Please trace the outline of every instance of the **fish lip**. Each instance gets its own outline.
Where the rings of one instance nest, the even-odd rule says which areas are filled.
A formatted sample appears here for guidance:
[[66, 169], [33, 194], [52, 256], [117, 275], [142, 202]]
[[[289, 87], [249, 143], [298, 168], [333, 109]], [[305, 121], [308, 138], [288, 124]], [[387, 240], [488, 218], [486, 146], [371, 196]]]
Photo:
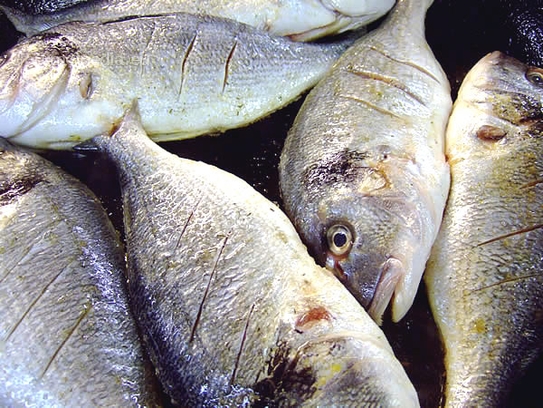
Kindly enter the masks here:
[[383, 264], [380, 271], [379, 281], [377, 283], [374, 295], [367, 310], [372, 319], [380, 325], [382, 324], [382, 317], [398, 287], [399, 283], [405, 278], [406, 272], [403, 263], [397, 258], [393, 257], [389, 257]]
[[343, 26], [343, 22], [345, 19], [349, 20], [353, 20], [349, 17], [340, 16], [332, 22], [328, 24], [321, 26], [312, 28], [312, 29], [301, 32], [288, 35], [291, 40], [299, 42], [305, 42], [315, 40], [320, 38], [328, 34], [337, 30], [337, 34], [340, 34], [351, 29], [352, 23]]
[[49, 92], [45, 94], [42, 98], [34, 103], [31, 111], [22, 124], [18, 126], [18, 128], [13, 137], [16, 137], [30, 130], [46, 116], [53, 108], [52, 101], [56, 99], [67, 87], [71, 71], [70, 65], [66, 63], [62, 72], [54, 85]]
[[[352, 18], [358, 18], [366, 16], [372, 16], [377, 13], [368, 13], [368, 9], [367, 5], [363, 2], [357, 1], [345, 2], [341, 5], [337, 4], [336, 5], [337, 1], [331, 0], [320, 0], [323, 7], [333, 12], [337, 15]], [[358, 8], [359, 4], [363, 7]]]
[[[401, 260], [393, 256], [389, 256], [379, 269], [379, 275], [373, 296], [369, 301], [361, 301], [360, 296], [354, 293], [352, 294], [366, 310], [370, 316], [378, 325], [382, 325], [382, 318], [384, 313], [388, 306], [392, 303], [391, 307], [394, 308], [392, 301], [394, 295], [397, 294], [399, 287], [406, 276], [406, 268]], [[328, 269], [351, 291], [348, 284], [349, 279], [340, 262], [346, 257], [338, 257], [327, 251], [325, 266]], [[398, 318], [397, 314], [393, 309], [392, 314], [394, 323], [399, 321], [403, 315]]]
[[326, 254], [325, 267], [331, 271], [342, 283], [346, 283], [348, 279], [346, 275], [340, 262], [346, 257], [339, 257], [335, 255], [329, 251], [327, 251]]

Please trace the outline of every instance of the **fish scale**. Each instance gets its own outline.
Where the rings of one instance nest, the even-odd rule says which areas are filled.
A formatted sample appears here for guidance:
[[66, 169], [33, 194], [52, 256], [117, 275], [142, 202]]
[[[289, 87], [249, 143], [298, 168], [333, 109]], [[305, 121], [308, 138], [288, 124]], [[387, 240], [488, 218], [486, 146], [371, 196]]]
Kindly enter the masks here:
[[145, 359], [136, 324], [129, 309], [124, 278], [124, 254], [119, 238], [96, 197], [77, 180], [37, 155], [13, 146], [0, 137], [0, 405], [13, 407], [26, 406], [160, 406], [158, 392], [149, 362]]
[[451, 190], [442, 226], [425, 273], [429, 302], [444, 344], [446, 376], [445, 407], [486, 406], [503, 406], [513, 385], [543, 350], [543, 194], [543, 134], [541, 125], [542, 87], [543, 70], [528, 66], [500, 52], [494, 52], [481, 59], [470, 71], [462, 83], [447, 129], [446, 150], [451, 166]]
[[[332, 269], [376, 320], [380, 321], [391, 298], [392, 319], [397, 322], [405, 315], [412, 303], [441, 220], [449, 185], [449, 171], [444, 154], [444, 131], [452, 104], [448, 79], [424, 39], [424, 17], [432, 1], [400, 0], [379, 27], [360, 39], [343, 54], [330, 71], [308, 94], [285, 141], [279, 168], [281, 192], [286, 210], [312, 253], [319, 263]], [[341, 248], [336, 248], [331, 236], [338, 237]]]

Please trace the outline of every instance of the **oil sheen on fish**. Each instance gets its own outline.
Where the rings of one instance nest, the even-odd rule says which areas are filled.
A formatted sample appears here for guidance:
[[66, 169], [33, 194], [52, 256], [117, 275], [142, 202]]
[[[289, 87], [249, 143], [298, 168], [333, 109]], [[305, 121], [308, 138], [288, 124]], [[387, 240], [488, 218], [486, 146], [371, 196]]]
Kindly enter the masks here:
[[425, 277], [430, 305], [443, 340], [446, 355], [445, 364], [447, 380], [445, 401], [447, 407], [503, 407], [514, 381], [520, 378], [527, 367], [543, 350], [543, 69], [529, 66], [500, 52], [494, 52], [481, 59], [465, 77], [455, 103], [446, 134], [446, 151], [451, 167], [451, 189], [441, 229], [430, 259]]
[[18, 30], [30, 36], [60, 24], [75, 21], [109, 21], [130, 16], [144, 16], [184, 12], [193, 14], [210, 15], [232, 19], [281, 36], [289, 36], [293, 39], [305, 41], [362, 27], [380, 18], [392, 8], [395, 0], [280, 0], [160, 0], [156, 1], [130, 0], [99, 0], [84, 2], [68, 8], [60, 9], [54, 13], [26, 14], [15, 9], [0, 5], [0, 9], [4, 11]]
[[288, 104], [320, 79], [352, 40], [344, 39], [336, 43], [299, 43], [265, 33], [244, 24], [224, 19], [186, 14], [136, 18], [108, 23], [69, 23], [19, 43], [0, 58], [0, 134], [20, 144], [37, 147], [63, 149], [110, 130], [134, 99], [138, 99], [144, 125], [147, 132], [157, 139], [164, 140], [185, 138], [246, 125]]
[[449, 186], [449, 170], [444, 155], [444, 132], [452, 104], [448, 80], [425, 40], [424, 29], [425, 14], [432, 1], [400, 0], [380, 27], [360, 39], [344, 53], [329, 73], [307, 96], [286, 139], [279, 168], [282, 197], [287, 213], [294, 222], [304, 241], [319, 263], [333, 270], [376, 321], [380, 322], [387, 305], [391, 302], [392, 320], [399, 321], [412, 305], [433, 242], [439, 227]]
[[113, 135], [95, 138], [96, 144], [108, 154], [119, 167], [127, 244], [129, 279], [129, 292], [152, 359], [165, 388], [176, 401], [184, 401], [190, 406], [351, 406], [410, 407], [419, 406], [416, 392], [381, 331], [354, 298], [329, 271], [316, 265], [301, 242], [293, 226], [279, 208], [238, 177], [207, 164], [180, 158], [163, 150], [146, 136], [132, 111]]
[[143, 349], [132, 314], [129, 310], [124, 278], [124, 252], [116, 232], [96, 197], [77, 180], [37, 155], [24, 151], [0, 138], [0, 406], [7, 407], [37, 407], [158, 406], [152, 373], [143, 357]]

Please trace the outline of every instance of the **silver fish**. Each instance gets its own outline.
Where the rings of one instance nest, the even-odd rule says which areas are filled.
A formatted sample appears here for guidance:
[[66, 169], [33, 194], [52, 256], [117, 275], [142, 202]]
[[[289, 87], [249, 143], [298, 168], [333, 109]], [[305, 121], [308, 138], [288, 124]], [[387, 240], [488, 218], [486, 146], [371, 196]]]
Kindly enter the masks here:
[[131, 111], [112, 136], [101, 136], [92, 140], [119, 166], [126, 233], [129, 271], [129, 292], [153, 362], [165, 388], [176, 401], [184, 401], [190, 406], [247, 406], [251, 404], [270, 404], [274, 406], [348, 406], [418, 407], [417, 394], [381, 331], [352, 296], [330, 272], [316, 265], [301, 242], [292, 224], [276, 205], [269, 201], [238, 177], [207, 164], [181, 158], [167, 152], [146, 137], [135, 112]]
[[27, 14], [12, 8], [0, 5], [0, 10], [4, 11], [18, 30], [30, 36], [55, 26], [72, 21], [109, 21], [130, 16], [143, 16], [175, 13], [182, 12], [228, 18], [247, 24], [276, 35], [289, 36], [293, 39], [306, 41], [327, 35], [335, 34], [365, 26], [386, 14], [393, 6], [395, 0], [283, 0], [279, 1], [267, 0], [164, 0], [153, 1], [131, 0], [98, 0], [84, 2], [68, 8], [41, 14]]
[[158, 140], [187, 138], [246, 125], [288, 104], [320, 79], [353, 39], [347, 39], [331, 44], [297, 43], [284, 38], [269, 35], [246, 25], [229, 20], [186, 14], [136, 18], [108, 23], [69, 23], [19, 43], [0, 58], [0, 134], [19, 144], [42, 148], [65, 149], [92, 137], [109, 131], [134, 99], [138, 99], [145, 130]]
[[425, 276], [430, 304], [445, 347], [447, 379], [445, 402], [447, 407], [496, 407], [504, 404], [512, 385], [543, 350], [543, 69], [528, 66], [500, 52], [494, 52], [481, 59], [470, 71], [463, 81], [450, 118], [446, 136], [446, 151], [451, 167], [451, 189], [442, 227], [431, 256]]
[[392, 297], [392, 321], [399, 321], [411, 307], [433, 242], [440, 224], [449, 185], [449, 171], [444, 154], [444, 131], [452, 104], [448, 80], [427, 44], [424, 35], [425, 14], [432, 1], [400, 0], [380, 27], [359, 40], [345, 52], [324, 79], [309, 93], [286, 139], [279, 168], [282, 197], [287, 213], [294, 222], [304, 241], [319, 263], [333, 270], [377, 322], [381, 322], [382, 315]]
[[0, 137], [0, 406], [18, 407], [29, 406], [38, 407], [159, 406], [151, 370], [145, 363], [141, 342], [134, 319], [129, 309], [124, 278], [125, 269], [124, 252], [116, 232], [96, 197], [80, 182], [37, 155], [17, 148]]

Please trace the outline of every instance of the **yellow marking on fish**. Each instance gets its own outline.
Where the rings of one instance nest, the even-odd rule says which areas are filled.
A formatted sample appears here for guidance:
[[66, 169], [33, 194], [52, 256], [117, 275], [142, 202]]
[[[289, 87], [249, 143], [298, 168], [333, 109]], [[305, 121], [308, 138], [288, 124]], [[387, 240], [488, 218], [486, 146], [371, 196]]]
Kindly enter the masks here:
[[482, 318], [478, 318], [474, 323], [474, 328], [476, 333], [478, 334], [482, 334], [486, 333], [486, 324], [484, 319]]
[[332, 373], [336, 374], [342, 371], [343, 370], [343, 366], [342, 365], [338, 363], [334, 363], [333, 365], [332, 363], [331, 369]]

